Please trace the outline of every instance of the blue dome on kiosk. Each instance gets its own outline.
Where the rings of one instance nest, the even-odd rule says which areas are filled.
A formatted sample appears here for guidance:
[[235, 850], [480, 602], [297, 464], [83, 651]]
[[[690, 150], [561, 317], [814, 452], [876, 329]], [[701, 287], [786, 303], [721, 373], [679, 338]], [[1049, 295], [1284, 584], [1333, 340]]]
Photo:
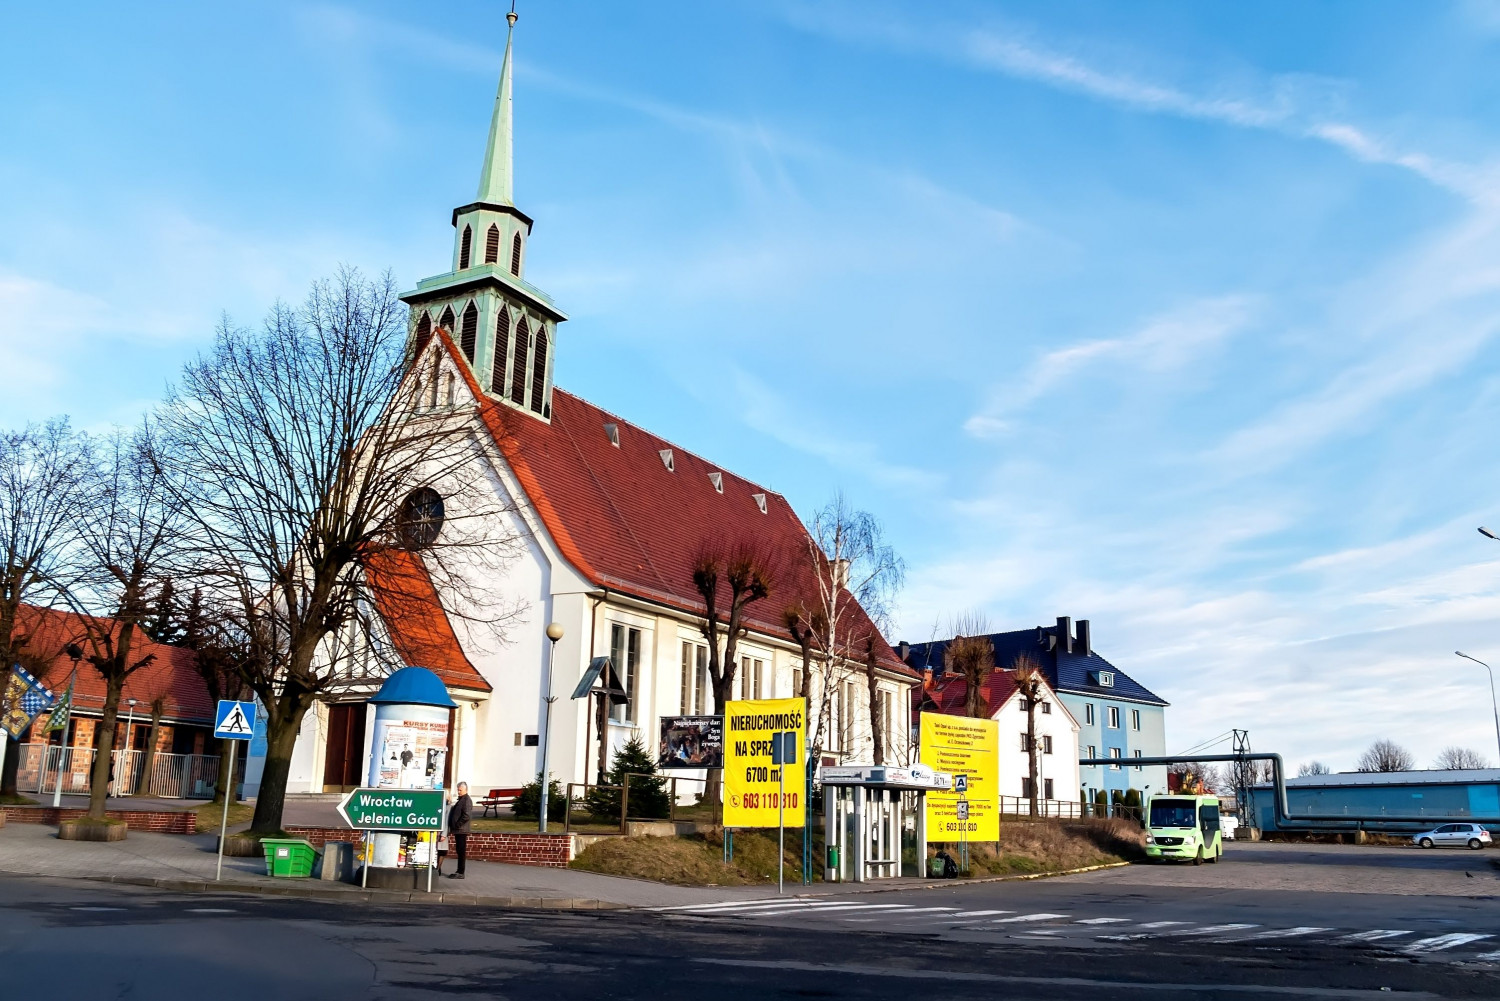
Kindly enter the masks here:
[[373, 704], [399, 704], [450, 707], [456, 706], [443, 683], [431, 670], [422, 667], [408, 666], [394, 672], [386, 679], [378, 693], [369, 701]]

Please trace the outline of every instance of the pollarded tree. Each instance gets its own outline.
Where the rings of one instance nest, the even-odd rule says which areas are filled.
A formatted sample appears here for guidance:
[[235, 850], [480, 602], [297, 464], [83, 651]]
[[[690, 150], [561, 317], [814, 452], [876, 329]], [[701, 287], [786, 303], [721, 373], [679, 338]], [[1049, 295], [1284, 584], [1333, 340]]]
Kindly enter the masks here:
[[1018, 695], [1023, 698], [1027, 719], [1028, 784], [1030, 817], [1039, 816], [1039, 749], [1035, 726], [1037, 704], [1045, 690], [1044, 678], [1040, 664], [1030, 654], [1022, 654], [1015, 659], [1011, 668]]
[[1409, 751], [1389, 739], [1381, 739], [1374, 742], [1358, 759], [1356, 767], [1359, 772], [1395, 772], [1412, 770], [1415, 766], [1415, 758]]
[[484, 404], [443, 331], [409, 344], [405, 311], [389, 274], [373, 282], [346, 268], [332, 280], [316, 283], [301, 308], [274, 307], [259, 332], [222, 324], [210, 352], [188, 364], [160, 414], [169, 442], [161, 453], [196, 528], [195, 574], [226, 626], [233, 663], [267, 713], [267, 753], [251, 832], [262, 836], [280, 829], [292, 752], [305, 713], [336, 685], [373, 681], [397, 664], [392, 644], [381, 641], [383, 608], [408, 617], [433, 604], [498, 633], [519, 614], [469, 583], [488, 577], [521, 551], [503, 516], [508, 505], [490, 488], [481, 468], [486, 450], [475, 425]]

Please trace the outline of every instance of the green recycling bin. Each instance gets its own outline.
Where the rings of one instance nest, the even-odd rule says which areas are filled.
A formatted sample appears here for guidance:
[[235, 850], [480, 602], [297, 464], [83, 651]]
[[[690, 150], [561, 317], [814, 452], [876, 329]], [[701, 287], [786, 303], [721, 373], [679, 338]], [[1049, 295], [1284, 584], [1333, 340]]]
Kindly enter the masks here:
[[840, 847], [836, 845], [832, 845], [827, 847], [827, 868], [831, 870], [838, 871], [840, 867]]
[[933, 878], [942, 878], [944, 874], [945, 861], [937, 857], [928, 858], [929, 872], [929, 876]]
[[306, 840], [296, 839], [262, 839], [261, 843], [265, 856], [268, 876], [302, 878], [311, 877], [317, 850]]

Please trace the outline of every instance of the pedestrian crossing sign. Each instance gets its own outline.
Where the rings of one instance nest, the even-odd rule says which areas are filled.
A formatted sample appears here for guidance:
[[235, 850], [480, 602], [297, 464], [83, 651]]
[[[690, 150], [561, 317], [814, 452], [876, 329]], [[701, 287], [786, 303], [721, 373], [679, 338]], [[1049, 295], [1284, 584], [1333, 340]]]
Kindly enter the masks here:
[[222, 700], [218, 702], [214, 735], [219, 738], [250, 740], [254, 734], [255, 703], [247, 701]]

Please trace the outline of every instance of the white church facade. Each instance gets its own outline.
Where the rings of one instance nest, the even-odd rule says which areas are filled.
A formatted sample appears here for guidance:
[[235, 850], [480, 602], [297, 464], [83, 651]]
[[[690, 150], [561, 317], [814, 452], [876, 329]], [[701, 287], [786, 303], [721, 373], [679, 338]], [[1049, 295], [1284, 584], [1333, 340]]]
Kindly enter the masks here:
[[[481, 624], [423, 571], [421, 551], [398, 554], [422, 600], [379, 608], [389, 642], [404, 662], [434, 669], [457, 704], [451, 716], [448, 782], [466, 781], [478, 795], [491, 788], [515, 788], [535, 779], [542, 765], [544, 686], [551, 675], [550, 774], [562, 782], [598, 781], [599, 760], [635, 736], [655, 751], [660, 717], [713, 713], [703, 601], [693, 584], [693, 569], [702, 556], [749, 546], [773, 561], [772, 593], [746, 607], [734, 696], [776, 698], [797, 695], [805, 664], [785, 617], [794, 602], [816, 607], [818, 592], [808, 533], [786, 499], [553, 385], [564, 313], [525, 277], [532, 220], [514, 205], [512, 187], [512, 50], [509, 36], [476, 199], [454, 210], [455, 248], [450, 271], [423, 281], [402, 297], [410, 308], [410, 379], [420, 382], [422, 405], [466, 423], [472, 434], [472, 461], [452, 490], [425, 497], [435, 532], [464, 531], [466, 497], [483, 496], [487, 530], [510, 540], [511, 554], [466, 583], [512, 611], [500, 636]], [[363, 784], [371, 730], [366, 702], [379, 679], [343, 686], [307, 714], [293, 757], [288, 793], [324, 793]], [[904, 763], [912, 754], [908, 719], [916, 676], [855, 604], [847, 621], [860, 649], [872, 644], [876, 678], [875, 712], [886, 734], [887, 761]], [[828, 763], [872, 760], [871, 699], [863, 663], [847, 665], [828, 692], [814, 685], [812, 716], [826, 696], [830, 717], [823, 749]], [[610, 708], [601, 726], [593, 700], [569, 697], [592, 659], [609, 656], [626, 700]], [[546, 632], [551, 623], [562, 627], [555, 645]]]

